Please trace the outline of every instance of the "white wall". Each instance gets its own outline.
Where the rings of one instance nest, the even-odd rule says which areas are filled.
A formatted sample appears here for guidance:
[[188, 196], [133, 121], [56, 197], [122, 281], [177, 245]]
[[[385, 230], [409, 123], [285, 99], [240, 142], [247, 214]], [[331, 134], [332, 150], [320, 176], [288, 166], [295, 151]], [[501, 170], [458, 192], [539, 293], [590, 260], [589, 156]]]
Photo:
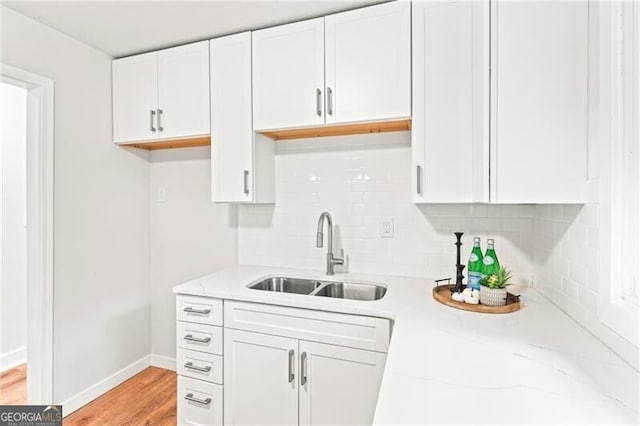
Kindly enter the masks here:
[[[324, 270], [326, 248], [320, 249], [315, 247], [317, 219], [322, 211], [329, 210], [336, 226], [335, 253], [342, 247], [349, 259], [349, 271], [357, 272], [437, 278], [455, 276], [455, 231], [465, 232], [462, 260], [466, 265], [474, 236], [481, 236], [485, 246], [487, 237], [495, 237], [497, 254], [501, 263], [513, 269], [517, 282], [530, 285], [532, 277], [533, 239], [533, 206], [449, 205], [432, 205], [416, 206], [411, 199], [410, 171], [411, 167], [410, 136], [407, 132], [277, 142], [276, 169], [276, 204], [263, 206], [240, 205], [238, 209], [239, 263], [284, 266]], [[395, 238], [382, 238], [378, 235], [382, 217], [394, 218]]]
[[151, 342], [149, 281], [148, 194], [149, 166], [146, 155], [114, 146], [111, 137], [111, 57], [48, 27], [1, 6], [1, 62], [53, 79], [55, 83], [55, 110], [54, 329], [54, 401], [61, 402], [150, 353]]
[[27, 111], [26, 100], [26, 89], [0, 82], [0, 136], [1, 210], [1, 225], [0, 240], [1, 244], [0, 281], [0, 371], [14, 366], [26, 361], [27, 328], [26, 289], [26, 230], [25, 226], [26, 210], [26, 116]]
[[[171, 290], [173, 286], [237, 263], [236, 207], [232, 204], [216, 204], [211, 202], [210, 165], [210, 148], [188, 148], [186, 149], [153, 151], [151, 155], [150, 194], [150, 276], [152, 340], [152, 353], [160, 365], [170, 366], [175, 356], [176, 349], [175, 336], [175, 297]], [[162, 187], [165, 191], [165, 202], [158, 201], [158, 191]]]

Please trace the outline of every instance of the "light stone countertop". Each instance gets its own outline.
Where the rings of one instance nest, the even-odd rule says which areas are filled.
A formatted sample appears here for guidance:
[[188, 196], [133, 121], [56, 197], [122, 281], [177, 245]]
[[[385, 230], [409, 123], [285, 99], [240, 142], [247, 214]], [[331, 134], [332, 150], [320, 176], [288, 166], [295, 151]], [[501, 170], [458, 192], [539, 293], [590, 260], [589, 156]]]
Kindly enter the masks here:
[[[462, 311], [439, 304], [430, 296], [434, 280], [348, 273], [327, 277], [320, 271], [301, 270], [259, 266], [237, 266], [173, 287], [176, 293], [388, 318], [395, 322], [373, 424], [427, 424], [460, 423], [547, 424], [640, 423], [638, 411], [640, 374], [581, 326], [533, 289], [523, 288], [514, 292], [522, 294], [523, 309], [515, 313], [494, 315]], [[378, 301], [359, 301], [252, 290], [245, 286], [261, 278], [274, 275], [340, 281], [369, 281], [385, 284], [388, 288], [385, 297]]]

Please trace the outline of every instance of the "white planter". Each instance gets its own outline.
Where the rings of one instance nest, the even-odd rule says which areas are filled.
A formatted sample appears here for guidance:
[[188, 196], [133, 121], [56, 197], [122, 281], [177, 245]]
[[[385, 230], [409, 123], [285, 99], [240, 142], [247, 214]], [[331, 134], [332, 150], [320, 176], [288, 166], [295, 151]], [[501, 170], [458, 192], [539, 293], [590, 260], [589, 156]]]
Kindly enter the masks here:
[[493, 306], [501, 306], [506, 304], [507, 292], [507, 288], [494, 289], [481, 285], [480, 288], [480, 303], [484, 305]]

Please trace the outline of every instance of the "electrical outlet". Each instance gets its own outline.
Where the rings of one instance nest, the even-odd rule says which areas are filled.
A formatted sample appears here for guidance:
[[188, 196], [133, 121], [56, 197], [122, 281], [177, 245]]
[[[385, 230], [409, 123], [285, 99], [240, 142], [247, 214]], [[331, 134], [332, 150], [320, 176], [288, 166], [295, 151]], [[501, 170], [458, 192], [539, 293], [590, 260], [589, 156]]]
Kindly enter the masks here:
[[380, 229], [380, 237], [385, 238], [393, 238], [394, 234], [394, 225], [393, 218], [383, 218]]
[[158, 187], [157, 192], [157, 201], [162, 203], [166, 202], [166, 187]]

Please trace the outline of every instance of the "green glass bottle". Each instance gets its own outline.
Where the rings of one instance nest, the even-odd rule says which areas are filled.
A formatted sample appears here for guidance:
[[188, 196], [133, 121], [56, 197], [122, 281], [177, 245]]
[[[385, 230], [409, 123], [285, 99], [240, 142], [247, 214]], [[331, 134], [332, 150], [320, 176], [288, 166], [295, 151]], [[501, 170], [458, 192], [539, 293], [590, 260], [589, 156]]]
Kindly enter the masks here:
[[483, 277], [492, 275], [497, 274], [500, 269], [500, 265], [495, 251], [494, 243], [494, 239], [487, 239], [487, 249], [483, 259], [483, 264], [482, 273]]
[[483, 265], [483, 257], [482, 252], [480, 246], [480, 237], [474, 237], [473, 241], [474, 243], [473, 247], [468, 263], [468, 287], [478, 290], [480, 290], [480, 281], [482, 277]]

